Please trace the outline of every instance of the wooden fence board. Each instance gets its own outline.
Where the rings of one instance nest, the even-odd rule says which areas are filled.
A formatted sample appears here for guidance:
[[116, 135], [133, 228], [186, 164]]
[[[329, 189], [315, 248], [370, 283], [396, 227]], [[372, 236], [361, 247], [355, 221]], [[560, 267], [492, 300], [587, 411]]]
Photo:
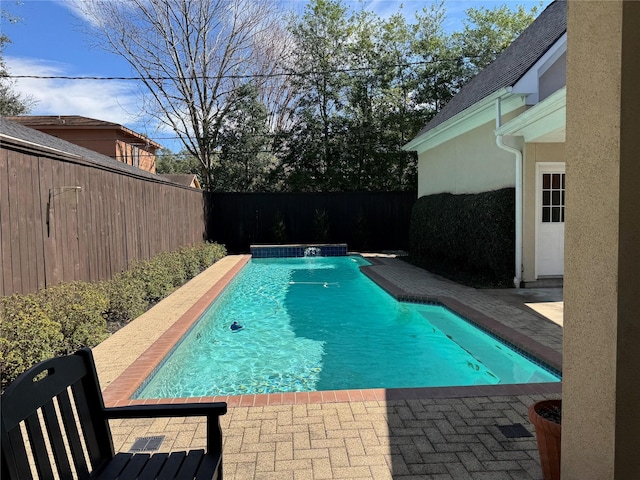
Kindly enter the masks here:
[[52, 162], [52, 166], [50, 182], [46, 187], [50, 206], [50, 236], [55, 246], [55, 254], [57, 259], [51, 280], [48, 284], [49, 286], [57, 284], [68, 278], [65, 274], [68, 270], [67, 264], [69, 255], [65, 248], [64, 241], [65, 228], [63, 211], [60, 197], [57, 195], [58, 187], [64, 183], [63, 164], [59, 162]]
[[[136, 241], [137, 239], [135, 225], [133, 218], [135, 218], [135, 212], [137, 209], [126, 208], [123, 212], [125, 243], [125, 259], [136, 256]], [[137, 186], [135, 182], [128, 182], [124, 192], [125, 196], [125, 205], [132, 205], [137, 194]]]
[[98, 244], [96, 240], [98, 233], [99, 218], [96, 215], [96, 197], [95, 199], [96, 185], [95, 172], [86, 170], [84, 174], [85, 176], [83, 183], [85, 187], [84, 206], [83, 232], [85, 240], [87, 275], [88, 281], [94, 282], [100, 279], [98, 264]]
[[26, 266], [26, 276], [23, 269], [23, 287], [32, 290], [38, 290], [38, 275], [37, 271], [38, 265], [37, 251], [40, 247], [37, 243], [36, 224], [36, 220], [37, 194], [31, 187], [38, 174], [37, 160], [30, 156], [21, 155], [21, 171], [23, 169], [22, 180], [28, 187], [28, 193], [23, 197], [22, 214], [25, 223], [26, 247], [25, 252], [21, 256]]
[[6, 292], [6, 294], [10, 294], [14, 292], [13, 287], [11, 262], [12, 252], [12, 245], [10, 235], [10, 221], [9, 217], [10, 213], [9, 204], [9, 186], [8, 151], [4, 150], [0, 150], [0, 267], [2, 270], [0, 277], [0, 292]]
[[111, 278], [111, 272], [109, 267], [110, 261], [109, 255], [110, 249], [110, 226], [109, 219], [110, 210], [107, 208], [111, 201], [108, 185], [108, 173], [100, 171], [99, 175], [101, 179], [101, 188], [98, 190], [100, 194], [99, 212], [100, 226], [100, 236], [101, 250], [100, 254], [101, 274], [104, 278]]
[[153, 218], [148, 216], [148, 198], [147, 191], [148, 185], [144, 182], [135, 182], [136, 188], [136, 198], [142, 199], [141, 208], [135, 209], [135, 215], [133, 218], [134, 227], [136, 234], [134, 239], [135, 243], [134, 255], [132, 255], [132, 258], [150, 258], [150, 247], [148, 239], [151, 227], [150, 222], [146, 219]]
[[[81, 280], [83, 275], [80, 273], [81, 269], [80, 240], [79, 210], [85, 205], [82, 202], [84, 197], [81, 186], [78, 181], [78, 175], [79, 165], [66, 163], [65, 174], [66, 190], [64, 194], [64, 199], [66, 200], [68, 209], [66, 209], [68, 230], [67, 235], [72, 253], [72, 262], [73, 280]], [[83, 264], [81, 268], [86, 268]]]
[[151, 257], [150, 248], [151, 250], [150, 242], [148, 241], [150, 233], [150, 222], [146, 221], [147, 218], [153, 218], [149, 216], [149, 203], [147, 190], [148, 186], [145, 182], [137, 182], [138, 186], [138, 198], [142, 199], [143, 203], [140, 208], [135, 210], [136, 214], [136, 224], [141, 226], [143, 228], [137, 229], [138, 234], [137, 241], [137, 258], [146, 259]]
[[88, 203], [90, 195], [88, 191], [87, 176], [86, 169], [79, 168], [75, 168], [76, 185], [82, 189], [77, 192], [78, 203], [77, 201], [77, 213], [76, 218], [77, 224], [76, 228], [78, 240], [78, 263], [79, 267], [78, 272], [78, 280], [85, 281], [89, 281], [90, 277], [90, 268], [88, 254], [87, 230], [89, 221], [87, 213], [90, 206]]
[[36, 157], [31, 157], [31, 161], [35, 164], [32, 170], [31, 186], [30, 187], [34, 197], [33, 210], [33, 232], [35, 240], [36, 283], [35, 288], [39, 290], [45, 287], [45, 269], [44, 246], [44, 233], [43, 229], [44, 221], [43, 222], [46, 206], [46, 199], [43, 199], [41, 191], [39, 187], [41, 173], [40, 172], [40, 159]]
[[18, 175], [20, 159], [20, 156], [13, 157], [9, 160], [8, 176], [9, 186], [9, 204], [10, 208], [9, 223], [9, 232], [12, 246], [11, 253], [11, 263], [13, 271], [12, 280], [12, 291], [17, 292], [23, 291], [22, 274], [21, 250], [23, 247], [20, 242], [20, 216], [21, 212], [20, 203], [22, 197], [24, 193], [18, 189], [19, 181]]
[[106, 205], [108, 212], [107, 220], [108, 222], [108, 239], [109, 251], [108, 276], [111, 277], [119, 272], [118, 265], [118, 257], [116, 252], [118, 245], [117, 236], [119, 232], [118, 212], [122, 206], [116, 192], [120, 178], [108, 178], [107, 185], [109, 194]]
[[44, 267], [44, 287], [46, 288], [53, 275], [53, 270], [58, 258], [55, 253], [55, 243], [51, 236], [50, 214], [48, 193], [48, 189], [51, 182], [52, 172], [52, 163], [50, 159], [38, 157], [39, 167], [39, 172], [38, 187], [42, 201], [42, 227]]
[[114, 248], [112, 252], [112, 256], [115, 260], [113, 263], [115, 270], [112, 271], [112, 276], [126, 269], [125, 255], [126, 249], [126, 241], [124, 227], [124, 211], [128, 208], [136, 208], [126, 204], [124, 196], [126, 192], [127, 177], [122, 176], [118, 176], [116, 180], [113, 184], [113, 194], [117, 202], [113, 204], [114, 224], [114, 233], [113, 237], [114, 243]]

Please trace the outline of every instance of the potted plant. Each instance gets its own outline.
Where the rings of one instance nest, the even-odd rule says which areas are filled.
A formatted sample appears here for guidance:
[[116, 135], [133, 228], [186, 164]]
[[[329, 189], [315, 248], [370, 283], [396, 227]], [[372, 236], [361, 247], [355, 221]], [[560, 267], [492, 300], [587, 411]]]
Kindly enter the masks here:
[[544, 480], [560, 480], [561, 440], [561, 423], [562, 401], [558, 399], [540, 401], [530, 406], [528, 413], [529, 419], [535, 428], [536, 436], [543, 476]]

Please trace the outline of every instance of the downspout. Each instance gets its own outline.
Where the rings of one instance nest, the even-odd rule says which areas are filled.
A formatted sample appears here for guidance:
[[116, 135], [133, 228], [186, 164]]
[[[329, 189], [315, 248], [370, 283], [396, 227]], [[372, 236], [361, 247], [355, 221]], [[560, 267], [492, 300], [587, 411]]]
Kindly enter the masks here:
[[[504, 144], [504, 135], [496, 135], [496, 145], [500, 148], [515, 155], [515, 275], [513, 280], [515, 288], [520, 288], [522, 280], [522, 185], [523, 155], [521, 150], [508, 145]], [[501, 101], [499, 97], [496, 101], [496, 130], [501, 126]]]

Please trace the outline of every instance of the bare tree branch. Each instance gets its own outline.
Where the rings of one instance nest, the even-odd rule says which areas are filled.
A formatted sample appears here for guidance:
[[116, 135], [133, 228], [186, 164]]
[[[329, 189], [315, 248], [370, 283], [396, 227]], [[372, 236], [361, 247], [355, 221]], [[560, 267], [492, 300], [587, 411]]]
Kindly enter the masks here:
[[[268, 48], [275, 31], [285, 31], [284, 27], [277, 27], [284, 17], [270, 0], [77, 0], [77, 6], [91, 20], [93, 29], [100, 34], [94, 38], [100, 47], [124, 57], [140, 77], [146, 93], [145, 112], [175, 132], [187, 151], [201, 162], [205, 187], [211, 183], [210, 175], [217, 159], [219, 132], [231, 107], [229, 103], [244, 82], [238, 75], [260, 75], [273, 71], [286, 49]], [[262, 83], [271, 90], [263, 96], [276, 102], [276, 86], [266, 80]]]

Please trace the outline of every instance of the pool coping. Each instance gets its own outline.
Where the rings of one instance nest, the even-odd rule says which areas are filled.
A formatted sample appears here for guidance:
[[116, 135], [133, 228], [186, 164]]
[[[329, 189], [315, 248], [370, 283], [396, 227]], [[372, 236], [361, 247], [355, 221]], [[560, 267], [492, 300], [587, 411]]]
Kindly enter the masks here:
[[[227, 286], [250, 259], [252, 255], [242, 255], [239, 261], [232, 267], [120, 375], [103, 391], [105, 406], [118, 406], [148, 404], [171, 404], [214, 402], [224, 401], [230, 406], [256, 406], [363, 401], [374, 401], [485, 396], [547, 394], [561, 394], [563, 382], [524, 384], [384, 389], [385, 388], [241, 395], [180, 398], [130, 399], [145, 380]], [[554, 350], [539, 343], [519, 332], [451, 297], [411, 295], [375, 271], [375, 267], [384, 263], [374, 257], [366, 257], [371, 265], [359, 267], [363, 273], [398, 301], [441, 304], [483, 329], [500, 337], [557, 370], [561, 371], [562, 355]]]

